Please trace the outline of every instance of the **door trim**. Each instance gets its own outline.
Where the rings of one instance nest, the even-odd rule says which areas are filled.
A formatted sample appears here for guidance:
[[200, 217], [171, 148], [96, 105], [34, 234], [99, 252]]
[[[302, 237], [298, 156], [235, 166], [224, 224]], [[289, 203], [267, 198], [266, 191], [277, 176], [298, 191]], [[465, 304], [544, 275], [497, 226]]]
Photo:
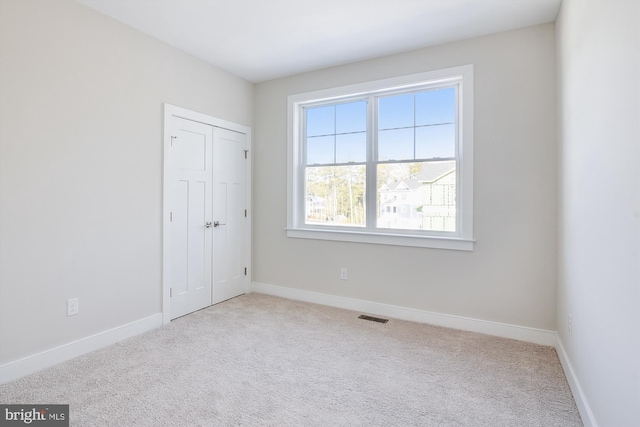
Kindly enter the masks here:
[[248, 153], [247, 157], [246, 180], [247, 231], [245, 243], [247, 250], [246, 259], [247, 273], [245, 293], [250, 291], [251, 277], [251, 255], [252, 215], [251, 202], [252, 186], [251, 175], [252, 149], [251, 128], [173, 105], [164, 103], [163, 162], [163, 200], [162, 239], [162, 323], [166, 325], [171, 321], [170, 280], [170, 261], [171, 237], [169, 231], [170, 220], [169, 216], [170, 212], [168, 200], [168, 187], [169, 183], [166, 178], [170, 172], [169, 158], [168, 153], [171, 142], [170, 125], [172, 116], [201, 123], [245, 134]]

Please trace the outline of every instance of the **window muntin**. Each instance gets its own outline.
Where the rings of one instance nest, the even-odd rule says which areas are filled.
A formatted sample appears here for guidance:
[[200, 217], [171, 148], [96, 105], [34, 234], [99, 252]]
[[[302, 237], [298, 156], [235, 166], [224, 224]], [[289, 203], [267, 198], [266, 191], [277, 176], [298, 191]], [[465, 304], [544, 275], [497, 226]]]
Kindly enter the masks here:
[[292, 162], [289, 177], [287, 236], [469, 250], [473, 249], [472, 230], [472, 147], [472, 65], [392, 79], [381, 81], [290, 96], [289, 102], [291, 125], [289, 143]]

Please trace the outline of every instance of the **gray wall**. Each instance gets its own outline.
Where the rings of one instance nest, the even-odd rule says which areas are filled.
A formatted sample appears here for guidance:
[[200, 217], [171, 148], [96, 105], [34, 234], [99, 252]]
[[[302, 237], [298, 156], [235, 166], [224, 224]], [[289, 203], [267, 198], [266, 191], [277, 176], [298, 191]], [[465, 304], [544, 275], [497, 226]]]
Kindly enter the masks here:
[[[582, 1], [564, 0], [557, 23], [560, 166], [560, 271], [558, 283], [558, 335], [582, 389], [583, 396], [589, 403], [592, 413], [585, 423], [595, 422], [600, 426], [640, 426], [640, 75], [640, 1]], [[572, 316], [572, 335], [568, 330], [568, 315]]]
[[[257, 84], [255, 88], [254, 127], [254, 281], [269, 284], [529, 327], [554, 330], [556, 325], [557, 181], [555, 62], [555, 35], [552, 23], [294, 76]], [[475, 81], [475, 167], [475, 252], [466, 252], [288, 238], [285, 234], [286, 220], [287, 133], [287, 95], [460, 65], [473, 64]], [[340, 266], [349, 268], [349, 281], [339, 280]]]
[[[253, 85], [166, 45], [70, 0], [24, 1], [1, 0], [0, 9], [0, 228], [0, 365], [161, 312], [162, 152], [163, 102], [170, 103], [251, 127], [252, 121]], [[80, 315], [66, 317], [66, 300], [73, 297], [80, 297]]]

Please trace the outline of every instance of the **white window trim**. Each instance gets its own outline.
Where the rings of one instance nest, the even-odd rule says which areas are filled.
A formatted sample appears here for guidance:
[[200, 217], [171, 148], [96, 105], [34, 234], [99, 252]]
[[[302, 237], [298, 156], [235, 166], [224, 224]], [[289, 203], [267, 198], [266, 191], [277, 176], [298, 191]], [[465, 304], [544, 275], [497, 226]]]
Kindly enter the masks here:
[[[474, 247], [473, 232], [473, 65], [466, 65], [451, 68], [340, 87], [292, 95], [288, 96], [287, 221], [287, 237], [379, 244], [471, 251]], [[297, 207], [302, 197], [300, 190], [302, 163], [299, 143], [300, 137], [300, 105], [312, 101], [330, 100], [335, 101], [378, 91], [386, 91], [390, 89], [407, 89], [427, 83], [445, 83], [450, 80], [462, 80], [459, 98], [461, 116], [459, 134], [462, 142], [459, 146], [459, 162], [457, 168], [461, 185], [457, 209], [460, 211], [458, 236], [426, 236], [403, 231], [373, 232], [369, 230], [337, 229], [319, 229], [305, 226], [302, 212]]]

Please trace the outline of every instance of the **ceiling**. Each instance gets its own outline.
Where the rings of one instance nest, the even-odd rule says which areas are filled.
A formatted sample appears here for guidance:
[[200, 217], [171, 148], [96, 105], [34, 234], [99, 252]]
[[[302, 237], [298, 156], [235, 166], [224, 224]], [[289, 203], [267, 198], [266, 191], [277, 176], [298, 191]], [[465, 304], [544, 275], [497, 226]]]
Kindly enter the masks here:
[[562, 0], [161, 0], [75, 0], [85, 5], [210, 63], [252, 82], [259, 82], [313, 70], [407, 51], [443, 43], [555, 21]]

